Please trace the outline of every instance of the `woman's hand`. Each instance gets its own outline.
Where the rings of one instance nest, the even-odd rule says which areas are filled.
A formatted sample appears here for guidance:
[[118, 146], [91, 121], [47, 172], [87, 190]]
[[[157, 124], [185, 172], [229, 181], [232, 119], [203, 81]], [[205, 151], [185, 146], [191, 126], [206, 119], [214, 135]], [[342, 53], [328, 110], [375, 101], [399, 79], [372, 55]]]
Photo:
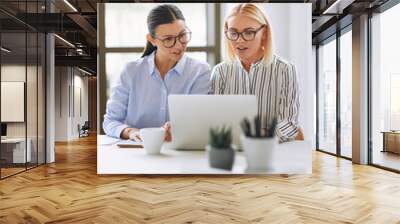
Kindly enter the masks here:
[[129, 135], [129, 139], [134, 140], [136, 142], [142, 142], [142, 141], [139, 130], [135, 131], [131, 131]]
[[122, 131], [121, 136], [121, 138], [124, 139], [130, 139], [135, 141], [136, 142], [142, 142], [140, 135], [140, 129], [134, 128], [126, 128]]
[[302, 130], [303, 129], [299, 127], [298, 130], [298, 132], [295, 138], [295, 140], [298, 140], [303, 141], [304, 139], [304, 135]]
[[171, 131], [171, 124], [170, 122], [166, 122], [163, 126], [162, 128], [164, 128], [165, 132], [165, 137], [164, 141], [169, 142], [171, 142], [172, 138]]

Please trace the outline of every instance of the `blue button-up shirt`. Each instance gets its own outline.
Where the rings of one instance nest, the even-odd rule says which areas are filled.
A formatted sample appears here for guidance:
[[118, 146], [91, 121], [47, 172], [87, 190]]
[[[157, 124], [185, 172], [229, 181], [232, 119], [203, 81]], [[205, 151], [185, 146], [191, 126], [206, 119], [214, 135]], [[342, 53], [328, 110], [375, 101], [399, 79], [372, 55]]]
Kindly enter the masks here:
[[110, 97], [107, 103], [106, 113], [104, 117], [103, 127], [106, 134], [113, 137], [119, 138], [123, 129], [127, 127], [143, 128], [150, 127], [159, 127], [169, 120], [167, 99], [169, 94], [207, 94], [209, 90], [210, 76], [210, 68], [207, 63], [198, 61], [184, 55], [172, 69], [164, 76], [164, 80], [162, 79], [154, 61], [155, 53], [152, 54], [127, 64], [123, 70], [116, 85], [113, 89]]

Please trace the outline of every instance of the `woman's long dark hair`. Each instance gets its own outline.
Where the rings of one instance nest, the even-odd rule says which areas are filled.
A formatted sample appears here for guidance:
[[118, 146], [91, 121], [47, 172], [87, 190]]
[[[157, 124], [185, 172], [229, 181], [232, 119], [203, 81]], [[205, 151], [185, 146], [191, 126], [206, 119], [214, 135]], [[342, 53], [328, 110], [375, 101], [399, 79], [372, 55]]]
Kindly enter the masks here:
[[[176, 20], [181, 20], [185, 21], [185, 19], [182, 13], [179, 9], [179, 8], [173, 5], [167, 4], [163, 4], [152, 9], [149, 14], [147, 18], [147, 24], [149, 33], [154, 37], [155, 35], [155, 30], [159, 25], [172, 23]], [[152, 45], [148, 40], [142, 56], [143, 57], [144, 57], [151, 54], [151, 53], [157, 49], [156, 47]]]

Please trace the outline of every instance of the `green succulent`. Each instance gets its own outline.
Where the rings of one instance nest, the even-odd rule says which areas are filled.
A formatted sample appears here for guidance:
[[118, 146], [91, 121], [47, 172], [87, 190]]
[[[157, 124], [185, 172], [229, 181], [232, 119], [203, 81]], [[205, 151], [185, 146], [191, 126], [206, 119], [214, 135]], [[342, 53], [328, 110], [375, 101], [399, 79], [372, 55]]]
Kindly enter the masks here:
[[210, 128], [209, 135], [209, 143], [213, 148], [220, 149], [225, 149], [230, 148], [232, 140], [232, 131], [230, 127], [228, 129], [225, 125], [221, 127]]

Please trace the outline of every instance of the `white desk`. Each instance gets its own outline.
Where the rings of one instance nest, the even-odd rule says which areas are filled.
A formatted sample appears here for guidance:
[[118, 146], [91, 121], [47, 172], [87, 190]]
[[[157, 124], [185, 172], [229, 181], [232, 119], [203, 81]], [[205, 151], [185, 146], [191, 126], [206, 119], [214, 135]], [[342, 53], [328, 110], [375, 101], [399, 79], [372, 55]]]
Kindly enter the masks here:
[[[211, 168], [208, 163], [207, 153], [204, 151], [178, 151], [164, 147], [163, 148], [160, 155], [146, 155], [143, 148], [120, 148], [115, 144], [117, 140], [109, 139], [104, 136], [98, 136], [97, 159], [97, 173], [100, 174], [242, 174], [251, 173], [246, 171], [246, 162], [243, 152], [236, 152], [234, 166], [232, 171], [228, 171], [220, 169]], [[312, 148], [310, 143], [306, 141], [297, 141], [279, 145], [274, 156], [273, 170], [270, 170], [262, 174], [311, 174], [312, 170]]]
[[[25, 152], [25, 138], [7, 138], [5, 139], [1, 139], [1, 144], [7, 147], [8, 147], [8, 145], [12, 146], [12, 151], [13, 158], [12, 163], [25, 163], [26, 158], [27, 158], [27, 162], [31, 162], [31, 145], [32, 143], [30, 138], [27, 138], [27, 146], [26, 155]], [[6, 151], [5, 148], [4, 151]]]

